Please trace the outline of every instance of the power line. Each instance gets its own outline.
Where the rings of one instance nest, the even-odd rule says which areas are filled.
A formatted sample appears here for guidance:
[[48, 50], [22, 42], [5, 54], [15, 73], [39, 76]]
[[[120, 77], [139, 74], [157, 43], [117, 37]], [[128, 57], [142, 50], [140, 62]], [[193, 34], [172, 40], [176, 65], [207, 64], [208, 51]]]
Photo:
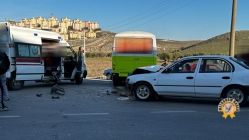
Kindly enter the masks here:
[[138, 14], [133, 16], [126, 19], [113, 24], [103, 27], [102, 28], [114, 27], [112, 26], [117, 25], [121, 23], [123, 24], [123, 23], [128, 21], [137, 17], [139, 17], [139, 16], [151, 11], [152, 10], [156, 9], [168, 3], [166, 2], [171, 0], [167, 0], [165, 1], [164, 1], [146, 10]]
[[153, 12], [143, 16], [144, 17], [141, 17], [137, 19], [135, 19], [126, 23], [124, 23], [118, 26], [114, 27], [108, 30], [110, 30], [118, 28], [129, 25], [129, 24], [133, 24], [134, 23], [150, 17], [154, 15], [159, 13], [160, 12], [165, 11], [163, 10], [168, 10], [168, 9], [177, 5], [183, 2], [184, 1], [186, 0], [177, 0], [179, 1], [175, 1], [169, 5], [166, 6], [168, 7], [164, 7]]
[[125, 29], [128, 30], [129, 30], [133, 28], [141, 26], [150, 22], [155, 21], [155, 20], [165, 16], [178, 10], [194, 2], [195, 1], [197, 0], [194, 0], [190, 2], [174, 10], [162, 15], [158, 17], [143, 23], [132, 27], [130, 28]]

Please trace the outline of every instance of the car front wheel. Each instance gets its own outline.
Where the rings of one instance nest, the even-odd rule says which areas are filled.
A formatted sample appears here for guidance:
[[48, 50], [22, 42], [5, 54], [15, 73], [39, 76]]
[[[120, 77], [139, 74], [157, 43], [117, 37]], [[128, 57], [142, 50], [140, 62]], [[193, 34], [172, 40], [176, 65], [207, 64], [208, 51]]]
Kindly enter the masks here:
[[111, 80], [112, 79], [111, 75], [112, 76], [109, 72], [106, 76], [107, 81], [108, 80]]
[[240, 105], [240, 106], [244, 106], [246, 104], [247, 100], [247, 95], [246, 91], [242, 88], [237, 86], [232, 86], [225, 90], [225, 98], [232, 98], [236, 100]]
[[134, 90], [134, 94], [136, 99], [142, 101], [147, 101], [152, 100], [152, 99], [154, 95], [154, 93], [152, 89], [151, 85], [150, 85], [147, 83], [139, 83], [135, 86]]

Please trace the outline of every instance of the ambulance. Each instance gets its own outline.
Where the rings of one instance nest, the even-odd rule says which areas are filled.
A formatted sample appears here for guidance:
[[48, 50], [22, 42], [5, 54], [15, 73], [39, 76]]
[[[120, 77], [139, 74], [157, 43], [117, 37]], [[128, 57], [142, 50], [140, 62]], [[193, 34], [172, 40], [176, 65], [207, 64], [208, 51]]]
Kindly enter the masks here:
[[[73, 48], [57, 33], [50, 31], [35, 29], [26, 28], [22, 27], [12, 26], [7, 22], [0, 22], [0, 51], [6, 53], [10, 61], [10, 67], [6, 74], [7, 81], [7, 85], [10, 90], [17, 90], [21, 89], [24, 85], [24, 81], [48, 82], [52, 82], [64, 80], [69, 80], [78, 84], [82, 84], [83, 80], [87, 75], [87, 71], [85, 63], [85, 52], [81, 46], [77, 47], [77, 49]], [[52, 74], [53, 60], [58, 60], [58, 66], [56, 66], [56, 77]]]

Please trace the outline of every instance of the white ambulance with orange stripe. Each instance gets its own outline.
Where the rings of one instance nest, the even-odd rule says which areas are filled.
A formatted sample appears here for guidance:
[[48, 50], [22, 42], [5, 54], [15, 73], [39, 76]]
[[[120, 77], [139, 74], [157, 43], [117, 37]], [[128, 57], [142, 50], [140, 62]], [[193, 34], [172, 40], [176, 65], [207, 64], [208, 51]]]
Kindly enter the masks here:
[[49, 82], [56, 80], [52, 74], [51, 69], [53, 65], [53, 61], [55, 56], [50, 54], [56, 54], [57, 59], [59, 56], [59, 61], [57, 69], [57, 75], [60, 80], [69, 80], [74, 81], [78, 84], [82, 84], [83, 80], [87, 76], [87, 72], [85, 62], [85, 53], [81, 46], [77, 47], [77, 52], [57, 33], [50, 31], [13, 26], [12, 26], [7, 22], [0, 22], [0, 51], [5, 52], [8, 56], [11, 63], [10, 69], [6, 73], [8, 89], [17, 90], [22, 88], [24, 84], [24, 81]]

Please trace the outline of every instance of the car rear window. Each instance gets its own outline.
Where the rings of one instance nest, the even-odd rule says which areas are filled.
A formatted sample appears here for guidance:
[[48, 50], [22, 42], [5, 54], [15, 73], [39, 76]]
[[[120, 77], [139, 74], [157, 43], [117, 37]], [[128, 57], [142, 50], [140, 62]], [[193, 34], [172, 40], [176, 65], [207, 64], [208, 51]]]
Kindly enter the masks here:
[[244, 62], [237, 59], [233, 57], [230, 57], [230, 59], [243, 67], [247, 69], [249, 69], [249, 66], [244, 63]]

